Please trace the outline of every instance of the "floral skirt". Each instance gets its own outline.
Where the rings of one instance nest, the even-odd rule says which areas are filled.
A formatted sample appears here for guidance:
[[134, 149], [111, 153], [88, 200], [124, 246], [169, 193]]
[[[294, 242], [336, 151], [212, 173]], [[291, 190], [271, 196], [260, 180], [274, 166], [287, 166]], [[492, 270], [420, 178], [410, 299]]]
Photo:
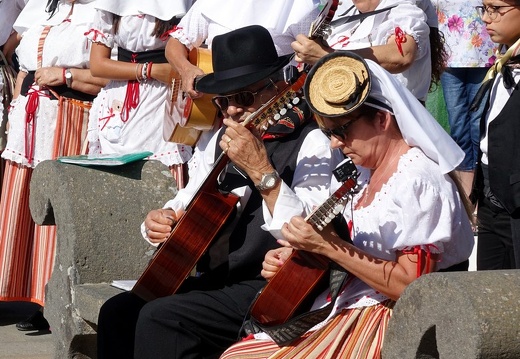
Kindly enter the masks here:
[[377, 305], [352, 309], [346, 309], [318, 330], [306, 334], [290, 346], [280, 347], [272, 341], [251, 339], [242, 341], [233, 345], [224, 352], [220, 359], [266, 359], [327, 358], [372, 359], [381, 357], [381, 349], [385, 334], [393, 309], [394, 301], [389, 300]]

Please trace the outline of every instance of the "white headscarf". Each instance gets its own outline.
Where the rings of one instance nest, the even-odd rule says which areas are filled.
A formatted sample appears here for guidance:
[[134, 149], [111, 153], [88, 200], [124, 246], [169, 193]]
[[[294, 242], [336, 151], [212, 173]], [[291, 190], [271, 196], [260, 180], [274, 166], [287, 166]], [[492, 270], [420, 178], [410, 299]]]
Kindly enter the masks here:
[[[425, 107], [405, 88], [397, 81], [395, 77], [371, 60], [365, 60], [371, 72], [371, 90], [364, 104], [384, 110], [387, 105], [391, 108], [403, 137], [409, 146], [420, 148], [426, 155], [440, 166], [441, 171], [445, 174], [455, 169], [465, 156], [463, 151], [433, 117]], [[385, 104], [386, 106], [371, 102], [371, 98]]]

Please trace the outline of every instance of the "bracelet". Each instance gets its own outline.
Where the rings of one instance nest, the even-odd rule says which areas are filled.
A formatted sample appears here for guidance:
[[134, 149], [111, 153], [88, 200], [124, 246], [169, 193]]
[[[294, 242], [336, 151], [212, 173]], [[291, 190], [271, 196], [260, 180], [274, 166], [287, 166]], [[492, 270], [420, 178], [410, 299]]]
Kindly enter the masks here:
[[149, 62], [148, 64], [147, 73], [147, 77], [148, 79], [152, 79], [151, 73], [152, 69], [153, 62]]
[[140, 71], [139, 70], [139, 66], [142, 64], [138, 63], [136, 64], [135, 75], [136, 79], [140, 84], [142, 80], [139, 76]]
[[145, 62], [142, 67], [141, 72], [142, 78], [143, 80], [147, 80], [147, 71], [149, 63], [147, 62]]

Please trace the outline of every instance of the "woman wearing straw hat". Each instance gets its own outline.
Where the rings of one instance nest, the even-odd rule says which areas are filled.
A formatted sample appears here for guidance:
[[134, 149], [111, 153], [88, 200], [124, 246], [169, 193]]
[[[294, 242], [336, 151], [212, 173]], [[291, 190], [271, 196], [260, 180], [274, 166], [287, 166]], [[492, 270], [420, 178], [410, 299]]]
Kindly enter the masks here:
[[[463, 269], [473, 247], [473, 237], [468, 214], [456, 184], [450, 175], [464, 154], [421, 104], [390, 74], [372, 61], [363, 59], [352, 53], [340, 51], [325, 56], [311, 69], [304, 88], [307, 101], [317, 116], [323, 132], [331, 138], [331, 147], [339, 149], [357, 165], [369, 170], [370, 175], [343, 213], [350, 230], [351, 244], [338, 237], [327, 227], [320, 233], [301, 217], [294, 217], [282, 228], [283, 240], [278, 240], [282, 247], [267, 254], [263, 264], [263, 276], [269, 280], [277, 272], [288, 252], [297, 249], [324, 255], [349, 272], [327, 318], [287, 346], [279, 346], [264, 332], [255, 334], [255, 340], [245, 340], [228, 349], [221, 358], [314, 358], [318, 357], [351, 358], [380, 358], [384, 334], [394, 304], [408, 284], [422, 274], [445, 269]], [[328, 290], [315, 298], [313, 309], [324, 307], [330, 299]]]

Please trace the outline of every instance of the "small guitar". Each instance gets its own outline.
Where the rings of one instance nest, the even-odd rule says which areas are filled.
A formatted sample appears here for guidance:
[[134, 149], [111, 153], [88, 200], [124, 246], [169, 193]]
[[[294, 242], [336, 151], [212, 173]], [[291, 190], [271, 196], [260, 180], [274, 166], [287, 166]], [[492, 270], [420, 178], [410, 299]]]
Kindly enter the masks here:
[[[294, 251], [289, 258], [262, 290], [251, 307], [251, 316], [260, 326], [268, 327], [285, 323], [297, 313], [309, 309], [302, 306], [323, 280], [328, 272], [330, 260], [322, 255], [301, 251]], [[345, 172], [346, 181], [322, 205], [316, 208], [305, 220], [314, 226], [317, 230], [322, 231], [343, 209], [352, 191], [356, 186], [358, 172], [356, 167], [350, 159], [340, 168]]]
[[[226, 154], [222, 153], [216, 161], [213, 168], [187, 207], [185, 213], [176, 224], [169, 238], [162, 244], [131, 291], [146, 301], [174, 294], [191, 272], [218, 234], [231, 214], [239, 198], [233, 194], [225, 194], [220, 192], [217, 187], [217, 178], [229, 161]], [[298, 81], [285, 87], [274, 97], [246, 119], [242, 124], [248, 128], [255, 127], [262, 134], [273, 124], [277, 121], [277, 115], [297, 104], [300, 100], [301, 92], [305, 78], [301, 77]]]
[[[180, 89], [181, 82], [180, 78], [174, 78], [172, 86], [172, 102], [173, 110], [179, 114], [180, 122], [172, 126], [165, 126], [164, 131], [164, 138], [172, 142], [183, 143], [191, 146], [195, 145], [202, 132], [212, 129], [218, 112], [211, 101], [213, 94], [204, 94], [201, 98], [193, 99], [184, 95]], [[194, 48], [188, 55], [189, 62], [197, 66], [202, 69], [205, 73], [209, 73], [213, 71], [212, 66], [211, 50], [204, 48]]]

